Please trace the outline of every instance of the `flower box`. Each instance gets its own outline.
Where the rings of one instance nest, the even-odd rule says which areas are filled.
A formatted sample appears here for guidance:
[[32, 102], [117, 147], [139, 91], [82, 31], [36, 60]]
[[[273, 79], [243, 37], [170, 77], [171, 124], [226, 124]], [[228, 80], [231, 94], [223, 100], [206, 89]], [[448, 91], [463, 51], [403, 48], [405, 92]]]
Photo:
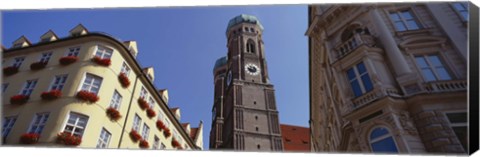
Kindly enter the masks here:
[[67, 56], [60, 58], [59, 61], [61, 65], [68, 65], [73, 63], [77, 61], [78, 59], [78, 57], [74, 56]]
[[40, 137], [40, 135], [36, 133], [26, 133], [22, 135], [21, 135], [20, 139], [20, 143], [25, 144], [33, 144], [37, 143]]
[[171, 134], [170, 129], [165, 127], [164, 129], [164, 133], [163, 131], [165, 137], [167, 138], [171, 136]]
[[122, 87], [127, 88], [130, 84], [130, 82], [128, 78], [124, 73], [120, 73], [118, 77], [119, 82], [121, 83]]
[[48, 62], [43, 62], [39, 61], [39, 62], [32, 63], [30, 66], [30, 69], [33, 70], [39, 70], [45, 68]]
[[156, 113], [153, 109], [149, 108], [145, 111], [147, 112], [147, 116], [150, 118], [152, 118], [156, 116]]
[[3, 72], [5, 76], [10, 76], [14, 74], [18, 73], [18, 67], [12, 66], [7, 67], [3, 68]]
[[44, 100], [53, 100], [57, 99], [62, 96], [62, 94], [60, 90], [50, 90], [52, 91], [44, 92], [41, 94], [41, 98]]
[[145, 140], [140, 140], [139, 145], [140, 148], [145, 148], [145, 149], [149, 148], [149, 143]]
[[78, 99], [89, 102], [90, 103], [94, 103], [98, 101], [99, 99], [99, 98], [95, 93], [86, 91], [84, 90], [80, 91], [79, 91], [76, 96]]
[[28, 101], [29, 97], [30, 96], [19, 94], [21, 95], [16, 95], [11, 97], [10, 99], [10, 103], [12, 104], [19, 105], [24, 104]]
[[144, 110], [148, 108], [149, 108], [149, 106], [147, 102], [142, 98], [139, 98], [138, 101], [138, 103], [141, 109]]
[[174, 138], [173, 138], [171, 143], [173, 147], [177, 147], [175, 148], [181, 147], [179, 142]]
[[109, 107], [106, 111], [107, 116], [111, 119], [111, 120], [116, 121], [121, 118], [120, 112], [116, 109], [111, 107]]
[[161, 120], [157, 120], [156, 125], [159, 130], [159, 131], [164, 130], [165, 130], [166, 126], [165, 125]]
[[140, 141], [142, 137], [141, 136], [138, 132], [132, 129], [130, 133], [130, 138], [135, 142], [139, 141], [139, 139]]
[[66, 145], [71, 146], [76, 146], [80, 145], [82, 141], [80, 136], [76, 136], [71, 134], [71, 133], [66, 132], [62, 132], [62, 133], [57, 134], [57, 143]]
[[103, 59], [97, 56], [96, 56], [92, 58], [92, 61], [100, 65], [105, 66], [110, 66], [111, 62], [111, 60], [107, 58]]

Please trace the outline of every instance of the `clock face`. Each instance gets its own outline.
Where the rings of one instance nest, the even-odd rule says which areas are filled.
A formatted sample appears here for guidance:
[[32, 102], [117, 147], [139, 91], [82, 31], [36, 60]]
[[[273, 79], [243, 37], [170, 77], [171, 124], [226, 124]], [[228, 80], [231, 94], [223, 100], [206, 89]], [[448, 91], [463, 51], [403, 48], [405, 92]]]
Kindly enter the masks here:
[[260, 69], [255, 64], [249, 63], [245, 65], [245, 69], [248, 74], [253, 75], [258, 75], [260, 71]]
[[231, 71], [229, 71], [227, 77], [227, 86], [229, 86], [231, 84], [232, 80], [233, 80]]

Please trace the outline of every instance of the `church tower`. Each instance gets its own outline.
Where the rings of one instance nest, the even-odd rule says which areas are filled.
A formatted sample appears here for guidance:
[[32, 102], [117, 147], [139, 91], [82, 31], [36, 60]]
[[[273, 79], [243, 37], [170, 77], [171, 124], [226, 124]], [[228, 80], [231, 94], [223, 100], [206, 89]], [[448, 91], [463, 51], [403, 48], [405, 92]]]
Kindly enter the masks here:
[[223, 65], [214, 66], [219, 73], [215, 74], [215, 82], [223, 66], [225, 69], [222, 79], [224, 84], [219, 84], [215, 83], [215, 91], [217, 94], [217, 88], [221, 88], [222, 97], [215, 94], [215, 100], [221, 100], [221, 103], [214, 103], [214, 118], [215, 124], [212, 122], [212, 129], [216, 137], [214, 141], [210, 141], [212, 149], [226, 149], [256, 151], [282, 151], [283, 149], [281, 134], [279, 124], [279, 114], [276, 107], [274, 91], [274, 87], [269, 80], [264, 50], [264, 44], [262, 39], [263, 27], [258, 19], [254, 16], [242, 14], [230, 20], [226, 31], [228, 54]]

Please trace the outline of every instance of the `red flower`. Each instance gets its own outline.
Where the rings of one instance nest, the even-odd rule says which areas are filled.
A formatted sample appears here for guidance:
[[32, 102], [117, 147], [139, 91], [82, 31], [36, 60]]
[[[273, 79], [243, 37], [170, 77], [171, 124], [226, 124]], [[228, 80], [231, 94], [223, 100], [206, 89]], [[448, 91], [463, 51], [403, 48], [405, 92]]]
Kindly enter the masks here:
[[145, 140], [140, 140], [139, 147], [142, 148], [149, 148], [149, 143]]
[[120, 73], [118, 77], [119, 81], [122, 85], [122, 87], [127, 88], [130, 84], [130, 82], [128, 78], [124, 73]]
[[165, 137], [168, 138], [170, 135], [171, 137], [171, 134], [170, 129], [165, 127], [164, 129], [164, 133], [163, 131]]
[[81, 91], [79, 91], [76, 96], [78, 99], [89, 102], [90, 103], [94, 103], [98, 101], [99, 99], [99, 97], [94, 93], [83, 90]]
[[103, 59], [97, 56], [96, 56], [92, 58], [92, 62], [93, 61], [98, 64], [104, 66], [110, 66], [111, 62], [111, 60], [107, 58]]
[[4, 75], [6, 76], [10, 76], [17, 73], [18, 71], [18, 67], [12, 66], [7, 67], [3, 68]]
[[148, 108], [149, 108], [149, 106], [147, 102], [142, 98], [139, 98], [138, 100], [138, 104], [139, 104], [141, 109], [144, 110]]
[[21, 135], [20, 139], [20, 143], [25, 144], [34, 144], [38, 142], [40, 135], [36, 133], [26, 133], [22, 135]]
[[42, 92], [41, 97], [44, 100], [53, 100], [58, 98], [62, 96], [62, 94], [60, 90], [52, 90], [48, 92]]
[[57, 143], [63, 144], [65, 145], [69, 145], [76, 146], [80, 145], [82, 141], [81, 142], [81, 137], [79, 136], [72, 135], [72, 134], [67, 132], [63, 132], [58, 134], [57, 135]]
[[171, 143], [173, 147], [178, 147], [176, 148], [181, 147], [179, 142], [174, 138], [172, 138], [172, 142]]
[[45, 68], [48, 62], [44, 62], [40, 61], [38, 62], [33, 63], [30, 65], [30, 69], [33, 70], [39, 70]]
[[61, 65], [68, 65], [73, 63], [77, 61], [78, 59], [78, 57], [74, 56], [67, 56], [60, 58], [59, 61]]
[[161, 130], [165, 130], [166, 126], [165, 125], [161, 120], [157, 120], [156, 124], [157, 128], [161, 131]]
[[10, 103], [13, 104], [19, 105], [24, 104], [28, 101], [29, 97], [30, 96], [19, 94], [21, 95], [16, 95], [11, 97], [10, 99]]
[[141, 136], [138, 132], [132, 129], [130, 133], [130, 136], [133, 141], [136, 142], [140, 140], [141, 140], [142, 137]]
[[109, 107], [106, 111], [107, 116], [112, 120], [116, 121], [121, 118], [120, 112], [116, 109], [115, 108]]
[[147, 116], [150, 118], [152, 118], [156, 116], [156, 113], [153, 109], [149, 108], [145, 111], [147, 112]]

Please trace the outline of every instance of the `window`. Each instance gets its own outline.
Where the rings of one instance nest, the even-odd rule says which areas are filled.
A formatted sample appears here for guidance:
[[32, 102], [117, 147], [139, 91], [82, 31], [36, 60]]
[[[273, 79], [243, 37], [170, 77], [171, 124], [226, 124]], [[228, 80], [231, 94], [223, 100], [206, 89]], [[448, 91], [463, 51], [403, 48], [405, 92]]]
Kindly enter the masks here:
[[373, 86], [371, 80], [369, 76], [366, 68], [363, 62], [362, 62], [347, 70], [347, 77], [353, 90], [355, 97], [361, 96], [363, 94], [372, 90], [373, 88]]
[[67, 54], [67, 56], [78, 56], [80, 49], [80, 47], [72, 47], [74, 48], [69, 48], [69, 50]]
[[167, 117], [166, 119], [165, 117], [164, 121], [166, 128], [169, 128], [170, 124], [170, 123]]
[[2, 91], [4, 94], [9, 84], [7, 83], [3, 83], [2, 86]]
[[73, 135], [81, 137], [83, 134], [86, 127], [88, 121], [88, 117], [80, 114], [71, 112], [69, 115], [68, 120], [65, 127], [63, 132], [71, 133]]
[[145, 124], [147, 123], [144, 123], [142, 133], [142, 139], [147, 140], [148, 140], [149, 134], [149, 130], [150, 128]]
[[461, 17], [463, 21], [468, 21], [468, 3], [464, 2], [454, 2], [456, 3], [452, 3], [452, 5], [455, 10]]
[[253, 40], [249, 40], [247, 43], [246, 48], [247, 52], [254, 53], [255, 53], [255, 44]]
[[164, 117], [161, 111], [161, 109], [159, 109], [157, 116], [158, 121], [159, 120], [162, 120]]
[[27, 83], [26, 81], [25, 85], [20, 94], [28, 96], [30, 96], [37, 83], [37, 82], [36, 78], [35, 80], [27, 80]]
[[467, 119], [467, 113], [465, 112], [458, 112], [454, 113], [446, 113], [446, 115], [450, 123], [450, 125], [455, 134], [462, 145], [465, 151], [467, 151], [467, 144], [468, 138], [467, 129], [468, 131], [467, 124], [468, 126]]
[[47, 63], [48, 63], [48, 62], [52, 55], [52, 52], [48, 52], [46, 53], [42, 53], [42, 55], [40, 59], [40, 62]]
[[23, 43], [17, 43], [13, 45], [12, 48], [17, 48], [22, 47]]
[[142, 122], [142, 120], [138, 115], [137, 113], [134, 118], [133, 125], [132, 127], [134, 128], [132, 129], [138, 132], [140, 130], [140, 126]]
[[122, 99], [122, 96], [115, 90], [110, 103], [110, 107], [114, 108], [118, 110], [120, 107]]
[[397, 31], [415, 30], [420, 29], [420, 26], [416, 19], [415, 19], [411, 10], [404, 10], [400, 11], [392, 12], [390, 14], [391, 21], [392, 20]]
[[126, 74], [124, 75], [128, 77], [130, 70], [130, 69], [126, 63], [124, 61], [121, 68], [121, 73], [122, 73]]
[[144, 99], [146, 98], [148, 93], [147, 92], [145, 88], [143, 87], [142, 86], [140, 93], [140, 97]]
[[100, 86], [102, 82], [102, 78], [91, 74], [86, 74], [86, 76], [83, 84], [81, 89], [84, 90], [95, 93], [96, 94], [98, 93]]
[[59, 75], [55, 76], [55, 77], [50, 88], [50, 90], [57, 90], [61, 91], [63, 88], [67, 79], [67, 76], [69, 75]]
[[49, 113], [37, 113], [32, 123], [28, 132], [30, 133], [34, 133], [41, 134], [43, 129], [44, 128], [49, 116]]
[[152, 146], [152, 149], [159, 149], [160, 139], [156, 136], [154, 136], [154, 142]]
[[2, 132], [2, 137], [4, 137], [8, 136], [9, 133], [13, 127], [14, 123], [15, 124], [17, 117], [15, 116], [11, 116], [13, 117], [5, 117], [3, 121]]
[[104, 128], [103, 127], [97, 144], [96, 148], [107, 148], [111, 137], [111, 133], [109, 132]]
[[444, 66], [440, 59], [438, 55], [432, 54], [434, 55], [427, 55], [415, 56], [416, 61], [417, 65], [422, 73], [424, 78], [427, 82], [431, 81], [442, 80], [451, 80], [451, 77]]
[[16, 57], [18, 58], [14, 58], [14, 62], [12, 66], [15, 67], [19, 68], [22, 64], [25, 59], [25, 57]]
[[370, 133], [369, 142], [373, 152], [384, 152], [382, 153], [388, 152], [393, 153], [398, 152], [395, 142], [392, 136], [389, 131], [385, 128], [384, 127], [380, 127], [375, 129]]
[[102, 59], [110, 59], [112, 55], [113, 51], [112, 49], [104, 47], [105, 46], [97, 46], [97, 50], [95, 54], [95, 56], [96, 56]]
[[148, 104], [149, 102], [149, 106], [152, 110], [154, 108], [155, 104], [155, 99], [154, 101], [153, 97], [150, 96], [149, 99]]
[[166, 147], [166, 145], [162, 143], [161, 142], [160, 149], [165, 149]]

